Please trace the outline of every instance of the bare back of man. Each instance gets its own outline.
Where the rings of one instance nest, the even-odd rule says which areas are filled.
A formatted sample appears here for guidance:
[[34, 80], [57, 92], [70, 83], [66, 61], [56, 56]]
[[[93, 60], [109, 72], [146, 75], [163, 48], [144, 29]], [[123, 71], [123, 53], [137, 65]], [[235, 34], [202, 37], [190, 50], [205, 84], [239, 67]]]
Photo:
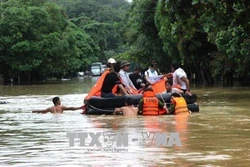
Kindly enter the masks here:
[[54, 106], [48, 108], [43, 110], [33, 110], [32, 113], [47, 113], [49, 112], [54, 114], [59, 113], [63, 113], [64, 110], [74, 110], [83, 109], [83, 106], [77, 107], [68, 107], [61, 105], [61, 101], [60, 101], [59, 97], [54, 97], [53, 100]]
[[131, 105], [132, 106], [125, 106], [120, 108], [116, 108], [115, 111], [115, 113], [122, 112], [124, 116], [137, 116], [138, 114], [138, 108]]
[[64, 110], [75, 110], [82, 109], [82, 105], [81, 107], [69, 107], [58, 105], [57, 106], [53, 106], [48, 108], [44, 110], [35, 110], [31, 112], [36, 113], [49, 113], [49, 112], [54, 114], [58, 114], [63, 113]]
[[60, 106], [54, 106], [47, 109], [49, 113], [50, 112], [54, 114], [57, 113], [64, 113], [62, 112], [66, 109], [63, 109], [67, 107], [63, 106], [59, 105]]

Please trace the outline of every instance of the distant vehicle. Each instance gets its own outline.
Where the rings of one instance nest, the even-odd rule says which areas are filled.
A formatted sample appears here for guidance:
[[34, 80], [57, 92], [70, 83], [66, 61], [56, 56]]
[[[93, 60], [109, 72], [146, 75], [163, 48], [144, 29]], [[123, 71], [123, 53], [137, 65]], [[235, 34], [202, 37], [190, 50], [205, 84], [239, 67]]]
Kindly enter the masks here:
[[84, 76], [84, 72], [82, 71], [83, 72], [79, 72], [77, 73], [78, 77], [83, 77]]
[[102, 72], [102, 63], [100, 62], [95, 62], [91, 64], [91, 74], [94, 76], [100, 76]]
[[103, 73], [107, 68], [107, 66], [106, 65], [102, 65], [101, 73]]

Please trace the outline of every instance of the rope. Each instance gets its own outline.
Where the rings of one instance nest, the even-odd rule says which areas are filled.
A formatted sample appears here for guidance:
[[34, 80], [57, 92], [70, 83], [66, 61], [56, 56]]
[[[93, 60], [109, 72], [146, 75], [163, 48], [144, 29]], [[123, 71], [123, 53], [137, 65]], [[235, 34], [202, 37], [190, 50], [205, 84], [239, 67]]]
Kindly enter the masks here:
[[95, 107], [93, 105], [89, 105], [90, 107], [96, 110], [102, 111], [105, 112], [113, 112], [115, 110], [107, 110]]
[[[161, 98], [163, 102], [167, 104], [164, 99], [162, 95], [162, 93], [160, 93]], [[169, 102], [169, 104], [170, 104], [170, 103]]]
[[[115, 110], [111, 110], [110, 108], [110, 110], [98, 108], [93, 106], [94, 105], [89, 105], [89, 107], [94, 108], [92, 109], [97, 110], [105, 112], [112, 112]], [[161, 93], [161, 97], [164, 103], [167, 104], [173, 104], [171, 103], [165, 103], [164, 98], [163, 98]], [[187, 104], [187, 106], [190, 105], [196, 104], [194, 103], [192, 104]]]

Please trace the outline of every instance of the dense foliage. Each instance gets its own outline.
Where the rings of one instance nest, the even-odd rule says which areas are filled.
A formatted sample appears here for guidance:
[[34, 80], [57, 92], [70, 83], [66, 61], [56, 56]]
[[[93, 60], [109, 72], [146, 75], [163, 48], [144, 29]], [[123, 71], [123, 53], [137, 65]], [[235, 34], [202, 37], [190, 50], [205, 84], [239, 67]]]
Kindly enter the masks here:
[[99, 47], [100, 48], [99, 57], [99, 61], [105, 62], [108, 58], [113, 56], [124, 51], [124, 43], [123, 36], [124, 28], [126, 17], [126, 12], [130, 7], [128, 2], [124, 0], [65, 0], [58, 0], [57, 3], [65, 7], [69, 18], [71, 22], [75, 24], [84, 31], [87, 32]]
[[204, 84], [211, 84], [220, 81], [230, 84], [237, 82], [243, 85], [249, 80], [250, 70], [249, 66], [250, 60], [250, 24], [248, 19], [250, 14], [250, 1], [244, 0], [163, 0], [134, 0], [131, 4], [124, 0], [8, 0], [1, 1], [0, 9], [0, 73], [5, 78], [21, 76], [23, 81], [41, 80], [50, 76], [59, 76], [85, 69], [94, 61], [98, 60], [103, 62], [113, 55], [117, 58], [132, 60], [146, 67], [153, 59], [157, 61], [161, 71], [166, 72], [170, 71], [170, 66], [173, 61], [179, 61], [187, 72], [190, 79], [195, 75], [192, 81], [200, 81]]
[[[123, 31], [118, 27], [123, 27], [122, 23], [125, 16], [122, 11], [126, 11], [126, 7], [129, 7], [127, 2], [107, 1], [109, 0], [102, 1], [103, 5], [92, 0], [64, 1], [65, 0], [58, 1], [38, 0], [9, 0], [1, 3], [0, 10], [1, 17], [0, 22], [0, 72], [5, 80], [12, 78], [21, 78], [21, 82], [33, 82], [40, 81], [49, 77], [61, 77], [67, 74], [86, 69], [94, 61], [105, 60], [106, 53], [113, 53], [120, 52], [119, 48], [123, 47], [123, 42], [119, 31]], [[119, 6], [122, 3], [126, 5], [123, 7]], [[112, 3], [113, 6], [104, 4]], [[116, 10], [117, 6], [122, 10]]]
[[[190, 78], [192, 73], [195, 73], [198, 79], [204, 83], [213, 83], [218, 80], [222, 80], [232, 85], [234, 81], [239, 81], [243, 84], [249, 79], [250, 69], [249, 70], [250, 56], [250, 41], [249, 37], [250, 33], [248, 16], [250, 15], [249, 1], [245, 0], [234, 0], [236, 1], [224, 0], [220, 1], [216, 0], [154, 0], [150, 1], [144, 0], [134, 0], [130, 14], [130, 26], [132, 34], [137, 34], [136, 37], [132, 36], [128, 36], [131, 45], [135, 48], [134, 53], [141, 53], [150, 49], [146, 43], [155, 44], [155, 39], [163, 41], [163, 45], [157, 44], [164, 49], [164, 57], [156, 51], [152, 50], [151, 56], [147, 53], [139, 54], [140, 57], [145, 57], [149, 61], [152, 55], [158, 54], [160, 59], [164, 58], [167, 66], [174, 61], [182, 62], [184, 68], [188, 71]], [[156, 37], [152, 38], [153, 33], [146, 30], [154, 30]], [[143, 46], [140, 42], [145, 41]], [[138, 41], [134, 42], [136, 38]], [[150, 23], [145, 26], [146, 23]]]

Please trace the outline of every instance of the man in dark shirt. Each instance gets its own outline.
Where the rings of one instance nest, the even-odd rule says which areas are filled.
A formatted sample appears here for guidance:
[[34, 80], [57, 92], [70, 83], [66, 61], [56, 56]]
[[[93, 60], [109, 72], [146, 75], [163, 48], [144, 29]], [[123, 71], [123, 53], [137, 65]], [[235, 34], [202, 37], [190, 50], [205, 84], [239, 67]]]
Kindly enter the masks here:
[[140, 74], [142, 69], [140, 68], [142, 67], [136, 67], [134, 71], [134, 73], [130, 74], [129, 77], [132, 82], [136, 88], [137, 89], [139, 90], [140, 89], [145, 87], [145, 82], [144, 84], [143, 79]]
[[114, 71], [112, 71], [105, 76], [101, 89], [101, 97], [112, 97], [117, 96], [112, 92], [112, 88], [113, 89], [116, 84], [124, 94], [128, 94], [127, 93], [124, 87], [122, 86], [120, 78], [119, 79], [118, 74], [120, 70], [120, 63], [116, 63], [114, 67]]

